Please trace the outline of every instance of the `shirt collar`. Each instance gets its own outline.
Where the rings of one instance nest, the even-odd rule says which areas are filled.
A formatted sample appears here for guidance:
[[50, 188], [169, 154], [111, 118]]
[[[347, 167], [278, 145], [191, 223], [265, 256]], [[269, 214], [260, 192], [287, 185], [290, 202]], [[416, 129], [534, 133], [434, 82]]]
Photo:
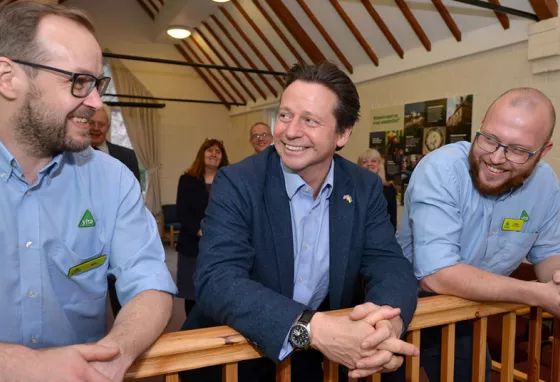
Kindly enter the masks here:
[[109, 154], [109, 148], [107, 144], [106, 140], [105, 140], [96, 148], [103, 152], [107, 154]]
[[[0, 140], [0, 178], [6, 182], [7, 182], [14, 170], [17, 170], [18, 176], [22, 176], [23, 172], [19, 164], [15, 158], [8, 150]], [[38, 172], [40, 177], [45, 174], [49, 174], [49, 181], [53, 177], [63, 160], [65, 153], [61, 153], [55, 157], [45, 166]]]
[[[289, 198], [291, 200], [298, 190], [306, 184], [304, 180], [296, 173], [290, 169], [285, 166], [280, 158], [281, 166], [285, 182], [286, 191]], [[326, 197], [329, 198], [332, 192], [334, 176], [334, 160], [332, 160], [327, 176], [320, 190], [320, 194], [326, 191], [327, 193]]]

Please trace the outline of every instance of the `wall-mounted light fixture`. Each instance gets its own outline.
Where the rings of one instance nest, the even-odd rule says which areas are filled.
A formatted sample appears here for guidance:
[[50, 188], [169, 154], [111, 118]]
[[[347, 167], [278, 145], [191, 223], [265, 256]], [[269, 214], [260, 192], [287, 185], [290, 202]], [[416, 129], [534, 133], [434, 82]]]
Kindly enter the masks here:
[[192, 34], [191, 33], [188, 28], [187, 28], [183, 26], [169, 26], [167, 32], [168, 35], [174, 38], [179, 39], [183, 39], [188, 37]]
[[229, 2], [231, 0], [213, 0], [214, 2], [221, 3]]

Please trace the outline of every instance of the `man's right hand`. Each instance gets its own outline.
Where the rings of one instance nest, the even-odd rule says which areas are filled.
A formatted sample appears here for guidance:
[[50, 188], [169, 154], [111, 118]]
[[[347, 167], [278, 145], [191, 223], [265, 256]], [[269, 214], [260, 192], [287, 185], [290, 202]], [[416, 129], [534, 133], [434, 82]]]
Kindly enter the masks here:
[[111, 381], [91, 366], [88, 362], [104, 362], [112, 360], [119, 355], [119, 349], [115, 348], [110, 348], [95, 344], [85, 344], [40, 350], [33, 350], [25, 348], [16, 360], [20, 363], [6, 374], [0, 375], [0, 381], [9, 380], [42, 381], [52, 381], [63, 382], [80, 381], [87, 382], [92, 381], [109, 382]]
[[552, 280], [546, 283], [540, 284], [542, 286], [541, 290], [543, 291], [542, 296], [542, 300], [538, 305], [542, 307], [544, 310], [553, 315], [557, 318], [560, 318], [560, 270], [556, 270], [553, 274]]
[[[332, 361], [345, 366], [352, 370], [357, 369], [357, 363], [363, 358], [372, 356], [378, 351], [375, 349], [364, 349], [362, 345], [363, 340], [372, 335], [375, 331], [374, 327], [369, 323], [364, 320], [353, 321], [347, 316], [329, 316], [318, 311], [313, 317], [310, 324], [311, 330], [311, 338], [310, 345]], [[386, 309], [379, 312], [379, 320], [389, 320], [399, 313], [393, 309]], [[371, 368], [372, 373], [376, 372], [376, 367]], [[378, 368], [381, 369], [382, 365], [381, 363]], [[386, 359], [383, 363], [387, 363]]]

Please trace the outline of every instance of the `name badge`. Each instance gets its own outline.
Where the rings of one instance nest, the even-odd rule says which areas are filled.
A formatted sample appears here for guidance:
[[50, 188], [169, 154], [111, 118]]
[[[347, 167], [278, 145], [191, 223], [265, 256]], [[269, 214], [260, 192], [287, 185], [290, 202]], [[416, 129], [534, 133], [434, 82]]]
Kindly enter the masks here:
[[95, 268], [99, 267], [104, 264], [107, 258], [107, 255], [104, 255], [83, 263], [73, 267], [68, 271], [68, 277], [72, 277], [88, 271]]
[[513, 231], [520, 232], [522, 229], [524, 222], [524, 220], [520, 219], [515, 219], [507, 218], [503, 220], [502, 230], [505, 231]]

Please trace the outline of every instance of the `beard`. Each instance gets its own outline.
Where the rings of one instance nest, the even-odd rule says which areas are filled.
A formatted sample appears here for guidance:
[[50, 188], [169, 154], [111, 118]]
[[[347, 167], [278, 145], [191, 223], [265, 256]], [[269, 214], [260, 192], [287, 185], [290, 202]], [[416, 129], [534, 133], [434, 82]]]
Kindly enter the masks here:
[[[539, 162], [542, 154], [539, 153], [530, 167], [518, 172], [512, 176], [510, 176], [503, 184], [496, 186], [490, 186], [482, 183], [480, 177], [480, 172], [481, 166], [485, 165], [481, 158], [482, 157], [476, 158], [473, 153], [473, 147], [472, 145], [469, 154], [470, 174], [473, 184], [480, 194], [490, 196], [500, 196], [514, 188], [520, 186], [532, 173], [536, 166]], [[512, 170], [509, 174], [513, 174]]]
[[12, 124], [14, 127], [14, 134], [16, 141], [20, 143], [28, 155], [36, 157], [53, 157], [65, 151], [77, 152], [86, 149], [90, 143], [88, 130], [79, 133], [87, 139], [81, 140], [77, 140], [71, 137], [67, 127], [68, 115], [84, 118], [91, 118], [95, 111], [87, 107], [80, 106], [69, 114], [61, 117], [56, 111], [46, 106], [41, 100], [41, 93], [36, 87], [32, 86], [26, 97], [25, 103], [12, 120]]

